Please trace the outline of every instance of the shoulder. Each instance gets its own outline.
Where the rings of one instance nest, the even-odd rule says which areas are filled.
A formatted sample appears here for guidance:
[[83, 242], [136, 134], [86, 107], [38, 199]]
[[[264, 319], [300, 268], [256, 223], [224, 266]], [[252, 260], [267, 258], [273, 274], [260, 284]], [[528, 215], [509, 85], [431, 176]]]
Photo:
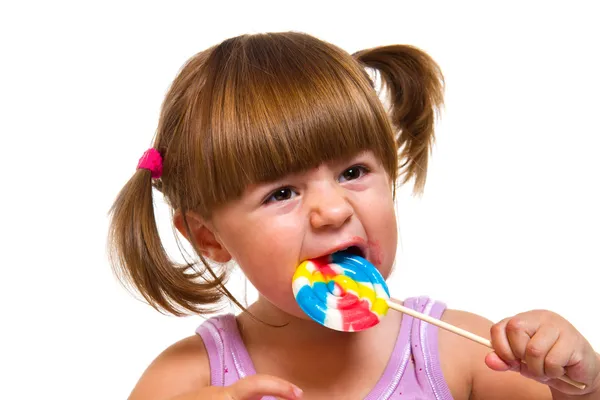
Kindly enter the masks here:
[[210, 385], [210, 370], [208, 356], [204, 343], [199, 335], [193, 335], [177, 342], [166, 349], [152, 362], [143, 374], [130, 395], [129, 400], [150, 400], [154, 399], [159, 400], [169, 399]]
[[[438, 337], [441, 361], [444, 374], [448, 371], [447, 381], [451, 379], [461, 384], [466, 389], [468, 394], [467, 398], [497, 400], [509, 398], [516, 400], [527, 399], [551, 399], [548, 387], [512, 371], [502, 372], [493, 371], [485, 364], [485, 357], [492, 349], [440, 328]], [[452, 325], [459, 327], [484, 338], [491, 339], [490, 330], [494, 323], [484, 317], [464, 311], [447, 309], [442, 316], [442, 320]]]

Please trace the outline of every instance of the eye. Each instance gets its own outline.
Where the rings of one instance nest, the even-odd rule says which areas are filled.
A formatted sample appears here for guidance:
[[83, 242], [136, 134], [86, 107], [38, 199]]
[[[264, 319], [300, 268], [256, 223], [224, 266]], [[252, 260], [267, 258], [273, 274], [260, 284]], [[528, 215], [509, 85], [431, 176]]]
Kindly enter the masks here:
[[356, 165], [349, 168], [342, 172], [339, 179], [340, 182], [348, 181], [357, 179], [369, 172], [367, 168], [361, 165]]
[[279, 202], [289, 200], [296, 196], [298, 194], [292, 188], [288, 187], [283, 187], [277, 189], [273, 192], [265, 199], [264, 203]]

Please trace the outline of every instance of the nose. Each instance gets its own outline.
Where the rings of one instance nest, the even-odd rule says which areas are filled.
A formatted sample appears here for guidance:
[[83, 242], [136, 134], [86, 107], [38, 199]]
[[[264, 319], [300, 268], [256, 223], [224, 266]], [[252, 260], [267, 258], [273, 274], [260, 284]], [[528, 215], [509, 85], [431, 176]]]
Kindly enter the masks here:
[[312, 193], [311, 197], [310, 222], [312, 227], [316, 229], [321, 229], [326, 227], [337, 228], [343, 226], [354, 214], [354, 209], [344, 194], [342, 188], [337, 187], [334, 184], [330, 185], [321, 185]]

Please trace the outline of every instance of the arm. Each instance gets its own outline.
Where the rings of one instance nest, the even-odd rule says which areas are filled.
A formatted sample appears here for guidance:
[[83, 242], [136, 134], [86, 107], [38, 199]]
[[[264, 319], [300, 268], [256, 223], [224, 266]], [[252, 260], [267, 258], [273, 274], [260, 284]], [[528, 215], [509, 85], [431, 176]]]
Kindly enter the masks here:
[[207, 353], [202, 340], [199, 336], [195, 335], [184, 339], [174, 344], [161, 353], [150, 365], [143, 374], [130, 395], [129, 400], [164, 400], [174, 398], [178, 396], [210, 385], [210, 371]]

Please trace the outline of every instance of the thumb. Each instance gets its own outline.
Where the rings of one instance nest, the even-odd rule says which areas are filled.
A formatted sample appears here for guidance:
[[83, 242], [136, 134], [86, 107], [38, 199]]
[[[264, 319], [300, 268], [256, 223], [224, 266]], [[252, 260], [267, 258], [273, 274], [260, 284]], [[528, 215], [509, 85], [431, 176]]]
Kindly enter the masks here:
[[500, 358], [495, 352], [490, 352], [485, 358], [485, 362], [488, 367], [493, 370], [498, 371], [503, 371], [514, 370], [518, 367], [519, 363], [515, 366], [509, 364]]
[[302, 396], [302, 390], [289, 382], [274, 376], [262, 374], [258, 374], [249, 376], [234, 383], [227, 388], [227, 393], [231, 400], [259, 400], [264, 396], [275, 396], [283, 399], [292, 400], [300, 399]]

